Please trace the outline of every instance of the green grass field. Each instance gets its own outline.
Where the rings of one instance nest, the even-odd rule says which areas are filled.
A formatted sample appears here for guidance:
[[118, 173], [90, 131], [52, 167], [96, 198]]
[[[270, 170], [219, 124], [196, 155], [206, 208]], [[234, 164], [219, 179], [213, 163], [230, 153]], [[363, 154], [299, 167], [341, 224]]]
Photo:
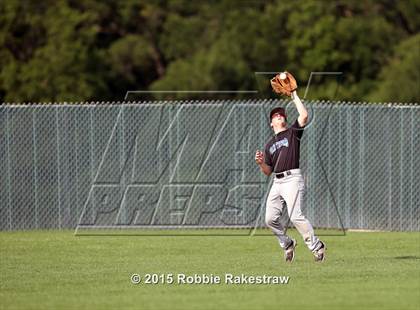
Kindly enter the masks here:
[[[274, 236], [74, 236], [71, 231], [0, 232], [1, 266], [0, 309], [209, 309], [407, 309], [420, 309], [420, 233], [374, 232], [351, 232], [344, 236], [322, 236], [328, 247], [328, 257], [324, 263], [317, 264], [294, 230], [290, 233], [298, 239], [297, 255], [293, 264], [286, 264]], [[185, 274], [215, 274], [223, 277], [225, 273], [256, 275], [278, 275], [291, 277], [288, 284], [278, 285], [249, 284], [239, 285], [216, 284], [210, 285], [165, 284], [149, 285], [144, 284], [134, 285], [129, 281], [132, 273]]]

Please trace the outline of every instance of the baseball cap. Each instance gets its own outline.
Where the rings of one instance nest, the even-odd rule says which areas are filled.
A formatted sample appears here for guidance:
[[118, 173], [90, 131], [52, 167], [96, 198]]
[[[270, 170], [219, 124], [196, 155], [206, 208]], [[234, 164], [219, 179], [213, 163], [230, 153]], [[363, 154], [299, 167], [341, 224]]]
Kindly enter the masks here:
[[277, 107], [273, 109], [272, 109], [270, 113], [270, 120], [272, 119], [273, 115], [278, 113], [278, 114], [282, 115], [286, 120], [287, 118], [287, 116], [284, 108], [282, 107]]

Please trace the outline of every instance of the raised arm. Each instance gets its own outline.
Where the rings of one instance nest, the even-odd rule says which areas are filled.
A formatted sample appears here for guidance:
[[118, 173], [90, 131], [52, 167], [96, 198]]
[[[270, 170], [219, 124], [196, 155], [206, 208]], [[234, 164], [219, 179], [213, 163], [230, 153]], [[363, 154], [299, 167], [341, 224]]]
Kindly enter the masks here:
[[291, 93], [291, 98], [293, 99], [293, 103], [294, 102], [299, 114], [298, 118], [298, 122], [300, 126], [300, 127], [304, 127], [307, 124], [308, 120], [308, 113], [306, 107], [304, 106], [297, 93], [296, 90]]
[[271, 85], [274, 91], [279, 94], [291, 97], [294, 102], [299, 114], [298, 120], [299, 126], [303, 127], [307, 124], [308, 120], [308, 113], [305, 107], [298, 96], [296, 91], [297, 87], [297, 83], [296, 80], [291, 73], [286, 71], [276, 75], [275, 77], [270, 80]]

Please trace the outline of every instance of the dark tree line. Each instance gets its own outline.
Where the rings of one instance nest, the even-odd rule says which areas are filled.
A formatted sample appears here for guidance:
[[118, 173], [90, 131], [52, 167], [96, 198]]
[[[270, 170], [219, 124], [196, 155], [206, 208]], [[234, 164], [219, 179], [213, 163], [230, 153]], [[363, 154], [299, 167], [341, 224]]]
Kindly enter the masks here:
[[[127, 90], [242, 90], [259, 89], [262, 95], [270, 94], [268, 76], [254, 74], [254, 72], [288, 70], [294, 73], [302, 86], [307, 83], [311, 71], [339, 71], [344, 72], [338, 100], [353, 100], [419, 102], [420, 56], [420, 0], [395, 0], [362, 1], [355, 0], [323, 1], [186, 1], [136, 1], [130, 0], [112, 1], [90, 0], [4, 0], [0, 4], [0, 101], [67, 101], [122, 100]], [[334, 79], [324, 78], [311, 89], [310, 98], [331, 99], [337, 84]], [[203, 94], [149, 94], [144, 98], [200, 98]], [[235, 98], [246, 98], [247, 94], [236, 94]]]

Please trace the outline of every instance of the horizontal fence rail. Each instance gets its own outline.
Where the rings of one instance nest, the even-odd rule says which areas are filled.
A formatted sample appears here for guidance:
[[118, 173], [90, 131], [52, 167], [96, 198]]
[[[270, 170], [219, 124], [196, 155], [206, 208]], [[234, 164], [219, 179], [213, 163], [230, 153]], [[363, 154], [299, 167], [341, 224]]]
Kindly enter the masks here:
[[[288, 119], [291, 123], [298, 117], [292, 102], [278, 100], [257, 100], [241, 101], [220, 100], [197, 102], [146, 102], [125, 104], [81, 105], [0, 105], [0, 230], [53, 229], [72, 229], [78, 227], [160, 228], [257, 227], [264, 226], [265, 200], [272, 180], [260, 172], [254, 160], [255, 150], [262, 149], [272, 134], [267, 113], [275, 106], [287, 107]], [[316, 227], [358, 229], [413, 231], [420, 231], [420, 169], [419, 165], [420, 143], [420, 106], [356, 104], [329, 102], [306, 102], [310, 115], [310, 122], [302, 135], [300, 164], [306, 184], [304, 213]]]

